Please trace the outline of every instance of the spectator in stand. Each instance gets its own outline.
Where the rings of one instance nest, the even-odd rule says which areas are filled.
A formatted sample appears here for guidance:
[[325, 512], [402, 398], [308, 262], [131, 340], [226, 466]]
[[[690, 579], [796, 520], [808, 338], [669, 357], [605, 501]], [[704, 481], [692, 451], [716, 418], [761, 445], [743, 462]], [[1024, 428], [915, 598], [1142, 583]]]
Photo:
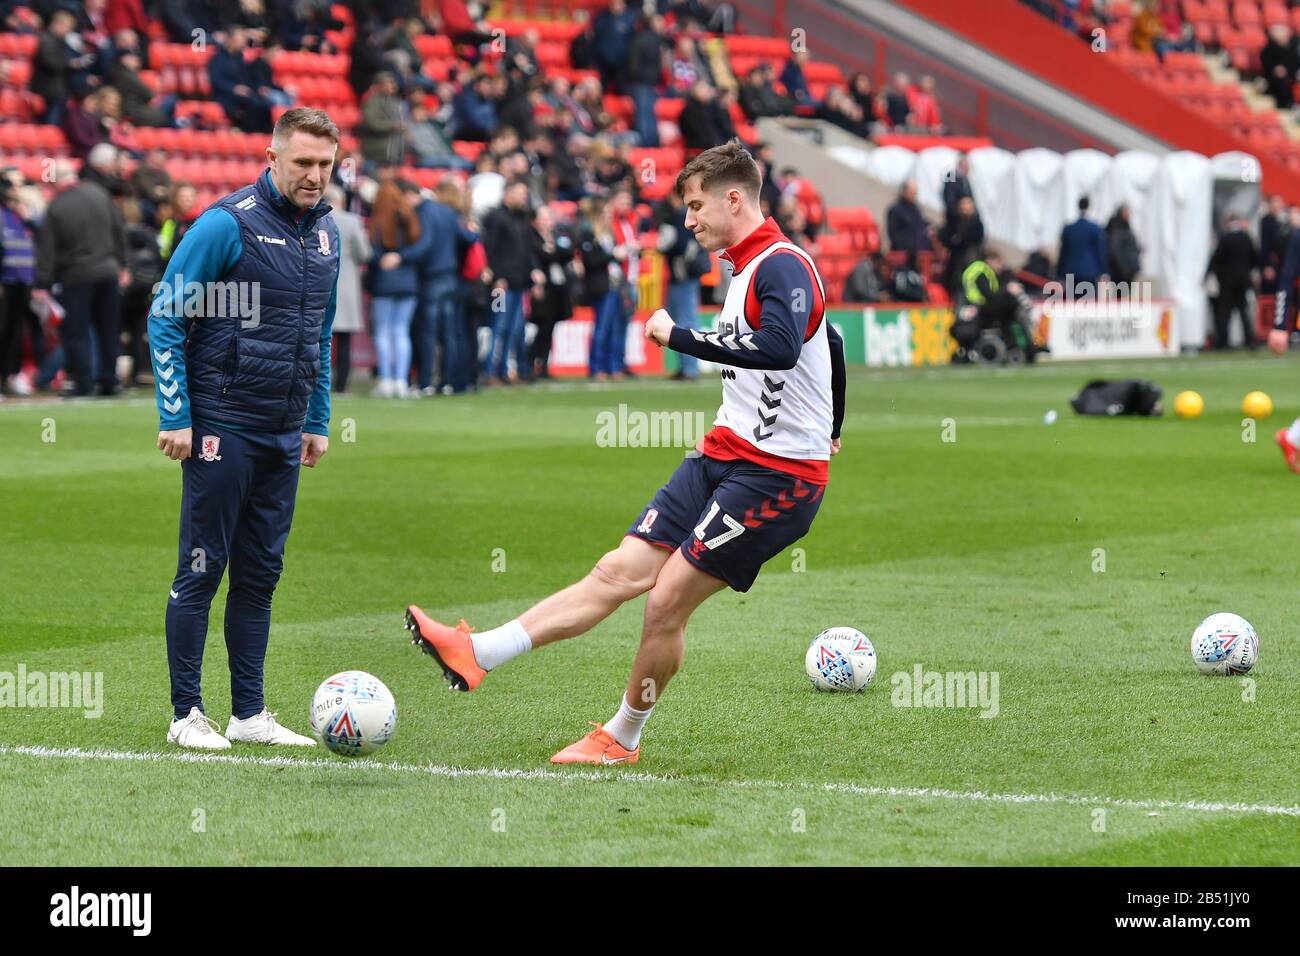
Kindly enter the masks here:
[[455, 139], [479, 142], [488, 142], [498, 126], [496, 101], [493, 94], [494, 82], [490, 75], [478, 74], [456, 94], [453, 103], [452, 131]]
[[713, 84], [714, 78], [706, 60], [701, 56], [694, 39], [684, 33], [680, 33], [677, 37], [671, 59], [670, 77], [668, 86], [670, 94], [681, 97], [688, 96], [697, 82], [703, 81], [707, 84]]
[[240, 23], [252, 34], [261, 39], [269, 35], [272, 24], [270, 18], [267, 14], [263, 0], [216, 0], [216, 2], [210, 2], [209, 6], [214, 8], [218, 19], [222, 23]]
[[[699, 329], [698, 312], [700, 301], [701, 278], [712, 270], [712, 259], [685, 225], [686, 209], [681, 197], [676, 190], [670, 190], [656, 212], [658, 227], [657, 249], [665, 257], [669, 283], [665, 306], [675, 325], [690, 330]], [[672, 375], [673, 380], [695, 381], [699, 376], [698, 359], [686, 353], [677, 353], [680, 368]]]
[[935, 90], [935, 82], [932, 76], [922, 76], [919, 86], [910, 91], [911, 125], [924, 132], [940, 136], [944, 130]]
[[420, 302], [417, 309], [413, 339], [415, 352], [416, 386], [421, 396], [433, 396], [439, 386], [447, 394], [464, 391], [466, 384], [461, 374], [465, 363], [458, 297], [458, 281], [461, 259], [478, 238], [478, 234], [462, 225], [458, 207], [446, 202], [459, 203], [459, 189], [449, 177], [443, 179], [450, 189], [440, 187], [439, 199], [423, 198], [416, 207], [421, 229], [417, 266], [420, 280]]
[[870, 138], [871, 130], [867, 115], [863, 113], [853, 98], [844, 89], [831, 86], [818, 110], [818, 116], [854, 135], [864, 139]]
[[717, 101], [714, 88], [702, 79], [692, 87], [689, 97], [679, 116], [678, 123], [687, 158], [700, 151], [728, 142], [736, 134], [730, 117]]
[[601, 84], [607, 92], [618, 93], [623, 91], [622, 82], [628, 60], [632, 36], [637, 22], [637, 13], [629, 9], [625, 0], [610, 0], [608, 7], [596, 15], [592, 24], [594, 60], [600, 75]]
[[497, 108], [498, 122], [501, 126], [508, 126], [515, 130], [521, 137], [530, 138], [537, 134], [537, 125], [535, 115], [543, 102], [541, 88], [544, 84], [544, 79], [536, 75], [526, 75], [513, 64], [507, 67], [505, 78], [496, 80], [496, 89], [500, 91]]
[[163, 277], [163, 263], [158, 244], [158, 230], [146, 221], [141, 210], [141, 201], [133, 196], [124, 196], [117, 201], [123, 219], [128, 271], [131, 278], [122, 293], [121, 324], [128, 340], [125, 354], [130, 358], [131, 371], [125, 381], [129, 384], [152, 384], [152, 367], [148, 352], [147, 335], [147, 320], [156, 283]]
[[1049, 249], [1044, 248], [1035, 251], [1027, 258], [1022, 268], [1022, 273], [1027, 274], [1025, 280], [1025, 286], [1036, 294], [1042, 294], [1045, 287], [1055, 270], [1053, 266]]
[[197, 191], [192, 183], [185, 181], [180, 181], [175, 183], [171, 189], [169, 202], [163, 210], [162, 221], [159, 232], [159, 250], [165, 263], [169, 259], [190, 227], [201, 212], [197, 205]]
[[369, 225], [373, 252], [367, 275], [372, 295], [372, 335], [376, 354], [378, 382], [371, 395], [383, 398], [413, 398], [408, 385], [411, 363], [411, 324], [417, 307], [419, 287], [416, 261], [406, 254], [421, 239], [421, 226], [414, 207], [419, 194], [414, 184], [397, 179], [389, 169], [380, 173], [380, 186], [373, 205]]
[[1290, 227], [1283, 198], [1275, 194], [1269, 198], [1267, 213], [1261, 218], [1259, 226], [1261, 265], [1261, 293], [1271, 295], [1276, 293], [1278, 277], [1290, 232]]
[[1264, 80], [1267, 92], [1274, 100], [1279, 109], [1289, 109], [1295, 104], [1294, 87], [1300, 66], [1300, 56], [1294, 36], [1285, 24], [1275, 24], [1269, 27], [1269, 40], [1260, 53], [1261, 74]]
[[58, 8], [51, 15], [47, 29], [40, 34], [34, 55], [30, 89], [44, 99], [46, 111], [42, 121], [50, 125], [60, 125], [70, 92], [70, 82], [74, 70], [86, 68], [94, 57], [75, 56], [69, 44], [76, 22], [76, 16], [65, 8]]
[[1160, 20], [1157, 3], [1153, 0], [1141, 4], [1135, 15], [1132, 27], [1131, 44], [1141, 52], [1157, 53], [1157, 45], [1164, 37], [1164, 29]]
[[659, 147], [658, 123], [654, 107], [658, 99], [657, 88], [663, 81], [665, 45], [663, 17], [647, 17], [643, 15], [637, 19], [637, 30], [629, 42], [626, 69], [627, 90], [634, 103], [634, 126], [640, 138], [639, 145], [643, 148], [655, 148]]
[[2, 244], [0, 248], [0, 376], [0, 388], [19, 395], [32, 394], [32, 386], [21, 376], [23, 331], [30, 330], [33, 357], [38, 368], [43, 354], [43, 337], [39, 322], [30, 309], [31, 292], [35, 274], [35, 230], [30, 212], [22, 201], [20, 192], [21, 176], [15, 168], [0, 170], [0, 225], [2, 229]]
[[945, 211], [945, 219], [950, 222], [957, 213], [959, 202], [965, 198], [973, 198], [973, 189], [969, 178], [970, 166], [968, 154], [961, 154], [958, 158], [955, 167], [951, 173], [945, 175], [942, 190], [942, 195]]
[[593, 381], [607, 381], [615, 364], [610, 354], [615, 345], [611, 345], [611, 333], [616, 325], [619, 312], [620, 283], [614, 276], [622, 276], [615, 255], [616, 242], [605, 202], [593, 200], [581, 203], [579, 220], [582, 224], [579, 236], [579, 250], [583, 267], [585, 297], [594, 314], [594, 324], [590, 347], [588, 375]]
[[131, 178], [131, 191], [140, 197], [140, 210], [149, 221], [156, 225], [161, 221], [156, 212], [172, 197], [172, 175], [165, 169], [168, 157], [164, 148], [156, 147], [144, 154], [144, 160], [135, 167], [135, 172]]
[[359, 216], [347, 210], [345, 195], [339, 185], [332, 183], [325, 189], [324, 198], [332, 208], [331, 215], [338, 229], [339, 276], [336, 297], [336, 310], [332, 330], [334, 344], [331, 353], [334, 367], [331, 383], [333, 391], [341, 394], [347, 391], [351, 362], [351, 338], [354, 333], [363, 331], [363, 310], [361, 284], [361, 268], [371, 260], [373, 251], [365, 225]]
[[422, 168], [454, 169], [464, 171], [473, 170], [473, 164], [468, 160], [456, 154], [449, 138], [428, 107], [426, 97], [422, 94], [414, 94], [407, 100], [404, 127], [405, 140], [414, 158], [416, 166]]
[[1126, 283], [1130, 283], [1135, 280], [1141, 269], [1141, 250], [1130, 221], [1130, 211], [1127, 204], [1120, 204], [1106, 225], [1106, 235], [1108, 259], [1108, 272], [1112, 281]]
[[804, 72], [804, 65], [808, 59], [807, 50], [795, 50], [784, 65], [779, 78], [787, 93], [797, 104], [812, 107], [819, 106], [810, 91]]
[[807, 217], [795, 193], [784, 193], [781, 198], [774, 218], [783, 233], [795, 244], [806, 251], [810, 251], [815, 241], [814, 232], [807, 220]]
[[403, 165], [405, 153], [405, 138], [402, 105], [395, 76], [389, 72], [385, 71], [376, 74], [370, 89], [361, 104], [361, 119], [356, 131], [366, 163], [375, 166]]
[[636, 308], [638, 290], [640, 249], [638, 222], [633, 206], [633, 195], [630, 186], [622, 185], [613, 189], [605, 208], [614, 242], [613, 246], [615, 289], [618, 294], [613, 302], [613, 311], [605, 327], [606, 335], [604, 345], [607, 371], [613, 379], [636, 377], [627, 367], [625, 355], [628, 322]]
[[497, 39], [484, 19], [475, 20], [471, 17], [465, 0], [436, 0], [432, 5], [438, 8], [437, 14], [425, 17], [433, 31], [447, 35], [454, 44], [469, 47], [475, 59], [478, 48]]
[[491, 152], [484, 150], [475, 160], [475, 172], [468, 180], [466, 185], [469, 196], [470, 217], [481, 223], [489, 212], [502, 203], [507, 183], [505, 177], [499, 172], [497, 159]]
[[[524, 297], [537, 282], [531, 244], [531, 218], [527, 184], [513, 180], [506, 188], [502, 205], [491, 211], [482, 221], [482, 237], [489, 269], [493, 275], [492, 294], [492, 336], [487, 368], [487, 384], [518, 383], [529, 375], [524, 347]], [[515, 358], [515, 371], [510, 373], [509, 362], [512, 353]]]
[[884, 269], [883, 258], [878, 251], [866, 256], [856, 264], [846, 279], [843, 291], [844, 302], [869, 304], [885, 301], [886, 284], [882, 276]]
[[193, 43], [196, 37], [211, 34], [221, 25], [215, 18], [215, 10], [208, 0], [167, 0], [158, 4], [158, 15], [164, 26], [171, 42], [188, 44]]
[[885, 115], [892, 130], [901, 130], [913, 126], [911, 99], [911, 85], [910, 80], [906, 73], [900, 72], [895, 75], [893, 85], [885, 95]]
[[74, 52], [87, 54], [92, 57], [92, 62], [87, 66], [87, 70], [100, 74], [108, 56], [111, 52], [111, 33], [108, 29], [105, 11], [105, 0], [82, 0], [77, 23], [69, 40]]
[[1108, 262], [1109, 258], [1105, 233], [1102, 227], [1087, 218], [1090, 202], [1089, 197], [1083, 195], [1078, 202], [1079, 218], [1063, 227], [1058, 258], [1058, 278], [1065, 284], [1067, 296], [1072, 286], [1076, 296], [1096, 295], [1098, 283], [1107, 277]]
[[413, 92], [432, 92], [437, 85], [435, 80], [422, 71], [423, 62], [414, 41], [426, 31], [421, 19], [411, 17], [397, 22], [387, 35], [384, 54], [388, 70], [395, 74], [399, 90], [404, 96]]
[[748, 72], [739, 94], [739, 101], [742, 109], [751, 122], [763, 117], [789, 116], [793, 113], [794, 101], [778, 92], [773, 84], [771, 67], [764, 63], [754, 67]]
[[903, 183], [896, 200], [887, 210], [886, 221], [886, 230], [891, 252], [906, 254], [908, 265], [915, 269], [919, 253], [932, 249], [931, 237], [934, 231], [926, 221], [916, 201], [917, 193], [917, 182], [910, 179]]
[[592, 146], [590, 153], [596, 160], [591, 188], [603, 194], [611, 194], [615, 190], [631, 181], [632, 171], [625, 152], [621, 152], [602, 141], [597, 140]]
[[291, 107], [297, 99], [296, 92], [291, 89], [282, 89], [275, 84], [273, 77], [273, 63], [283, 48], [276, 37], [267, 42], [254, 37], [252, 44], [257, 53], [250, 58], [245, 60], [252, 87], [257, 94], [271, 106]]
[[983, 226], [972, 197], [966, 196], [959, 200], [953, 216], [945, 224], [940, 232], [940, 240], [948, 251], [948, 260], [945, 271], [944, 284], [950, 293], [955, 293], [960, 285], [961, 277], [967, 266], [982, 254], [985, 235]]
[[555, 324], [571, 318], [573, 311], [569, 277], [577, 250], [572, 233], [566, 226], [556, 223], [554, 214], [549, 206], [540, 205], [534, 213], [531, 238], [533, 260], [543, 282], [533, 284], [531, 317], [537, 331], [530, 349], [531, 368], [534, 379], [550, 379], [549, 362]]
[[150, 22], [145, 14], [141, 0], [108, 0], [105, 9], [105, 24], [110, 35], [115, 36], [126, 30], [132, 31], [143, 41], [149, 36]]
[[875, 92], [869, 74], [860, 71], [851, 76], [848, 87], [848, 92], [866, 116], [874, 116]]
[[760, 190], [760, 209], [766, 206], [764, 217], [772, 214], [779, 202], [782, 190], [777, 181], [778, 177], [776, 170], [774, 149], [770, 143], [761, 141], [754, 145], [752, 153], [759, 168], [762, 179]]
[[359, 100], [371, 86], [377, 73], [391, 70], [384, 55], [383, 44], [387, 32], [373, 28], [369, 20], [364, 20], [358, 24], [350, 53], [348, 82]]
[[1231, 213], [1225, 221], [1225, 230], [1221, 235], [1208, 265], [1207, 274], [1215, 276], [1218, 286], [1218, 295], [1214, 303], [1214, 350], [1230, 349], [1229, 340], [1230, 321], [1234, 312], [1240, 317], [1244, 343], [1252, 352], [1258, 345], [1255, 336], [1253, 311], [1249, 307], [1248, 293], [1253, 289], [1255, 271], [1259, 263], [1259, 255], [1244, 218]]
[[[122, 107], [122, 96], [116, 88], [111, 86], [104, 86], [99, 89], [96, 108], [100, 124], [107, 132], [109, 142], [119, 149], [119, 163], [129, 155], [138, 155], [140, 150], [133, 126], [128, 122], [123, 122]], [[122, 190], [126, 188], [123, 183]]]
[[122, 96], [122, 114], [132, 125], [150, 127], [174, 127], [174, 113], [177, 99], [175, 94], [169, 94], [163, 97], [156, 106], [152, 105], [154, 93], [141, 77], [142, 61], [139, 40], [133, 30], [122, 30], [115, 34], [114, 47], [116, 54], [105, 73], [105, 82], [117, 90]]
[[120, 311], [119, 289], [131, 281], [126, 268], [126, 246], [122, 217], [110, 197], [109, 181], [117, 160], [117, 149], [103, 142], [90, 151], [79, 180], [69, 165], [57, 172], [56, 183], [63, 191], [50, 203], [37, 234], [36, 272], [32, 295], [33, 302], [48, 308], [53, 284], [61, 285], [59, 301], [65, 311], [61, 334], [73, 395], [94, 395], [96, 376], [92, 374], [91, 329], [95, 330], [98, 347], [97, 377], [100, 395], [117, 394], [116, 359], [119, 347]]
[[344, 24], [332, 16], [330, 0], [309, 0], [295, 3], [281, 0], [275, 4], [274, 17], [276, 24], [276, 34], [287, 50], [326, 53], [335, 53], [335, 49], [325, 35], [326, 31], [341, 30]]
[[101, 89], [86, 90], [83, 95], [74, 98], [69, 102], [62, 121], [62, 129], [72, 155], [83, 160], [95, 145], [109, 141], [110, 132], [101, 112]]
[[214, 99], [221, 105], [232, 125], [245, 132], [270, 132], [272, 128], [270, 110], [272, 102], [257, 90], [257, 80], [245, 59], [245, 52], [250, 42], [249, 31], [240, 24], [227, 27], [225, 38], [208, 63], [210, 85]]

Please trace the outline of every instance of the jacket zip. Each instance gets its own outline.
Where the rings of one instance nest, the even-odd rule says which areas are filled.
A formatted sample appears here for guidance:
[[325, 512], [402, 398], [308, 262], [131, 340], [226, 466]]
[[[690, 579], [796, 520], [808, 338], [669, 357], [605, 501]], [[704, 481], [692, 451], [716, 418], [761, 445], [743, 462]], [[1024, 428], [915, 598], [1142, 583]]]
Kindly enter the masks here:
[[[298, 336], [293, 355], [293, 370], [290, 376], [288, 390], [286, 394], [286, 407], [293, 394], [293, 388], [297, 378], [298, 364], [302, 344], [305, 309], [306, 287], [308, 264], [305, 241], [305, 233], [299, 233], [299, 239], [302, 252], [302, 272], [300, 286], [300, 299], [298, 323]], [[285, 420], [282, 414], [281, 430]], [[304, 220], [303, 227], [305, 231], [307, 224]]]

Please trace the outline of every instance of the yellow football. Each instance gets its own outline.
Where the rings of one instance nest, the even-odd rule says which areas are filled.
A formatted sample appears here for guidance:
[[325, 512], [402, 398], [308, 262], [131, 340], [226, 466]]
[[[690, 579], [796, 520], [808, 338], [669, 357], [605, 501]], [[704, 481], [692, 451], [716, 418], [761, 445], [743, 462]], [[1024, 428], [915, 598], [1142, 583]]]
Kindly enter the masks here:
[[1247, 417], [1255, 419], [1264, 419], [1270, 416], [1273, 410], [1273, 404], [1269, 395], [1261, 391], [1252, 391], [1245, 396], [1242, 405], [1242, 412]]
[[1180, 393], [1176, 396], [1174, 403], [1174, 410], [1177, 417], [1185, 419], [1194, 419], [1200, 416], [1204, 407], [1204, 402], [1200, 394], [1194, 391], [1187, 390]]

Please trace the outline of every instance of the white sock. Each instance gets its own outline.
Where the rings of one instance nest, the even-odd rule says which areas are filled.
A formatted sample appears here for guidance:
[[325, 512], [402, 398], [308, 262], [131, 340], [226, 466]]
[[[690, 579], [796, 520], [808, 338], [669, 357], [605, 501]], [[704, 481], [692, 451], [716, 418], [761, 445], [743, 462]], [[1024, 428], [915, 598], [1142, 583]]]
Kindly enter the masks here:
[[620, 744], [628, 750], [633, 750], [637, 748], [642, 731], [653, 710], [653, 704], [647, 710], [637, 710], [631, 707], [623, 696], [617, 714], [604, 725], [604, 729]]
[[1300, 417], [1290, 425], [1287, 431], [1287, 440], [1294, 446], [1300, 446]]
[[481, 667], [489, 671], [533, 648], [531, 638], [518, 620], [514, 619], [502, 626], [485, 632], [470, 634], [476, 660]]

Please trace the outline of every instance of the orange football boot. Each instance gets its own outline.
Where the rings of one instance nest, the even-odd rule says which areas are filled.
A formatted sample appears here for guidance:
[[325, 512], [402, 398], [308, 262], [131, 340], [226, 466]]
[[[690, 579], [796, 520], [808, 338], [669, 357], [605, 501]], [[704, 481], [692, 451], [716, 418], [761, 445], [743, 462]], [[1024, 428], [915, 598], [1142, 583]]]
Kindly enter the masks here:
[[1300, 450], [1290, 442], [1287, 436], [1287, 428], [1278, 431], [1275, 437], [1278, 444], [1282, 451], [1285, 460], [1288, 466], [1293, 472], [1300, 473]]
[[454, 689], [468, 691], [475, 689], [481, 683], [487, 672], [477, 663], [470, 637], [471, 629], [463, 619], [454, 628], [431, 619], [418, 606], [412, 605], [407, 608], [404, 626], [413, 634], [412, 643], [433, 657]]
[[551, 762], [557, 764], [579, 763], [599, 765], [609, 765], [632, 764], [638, 762], [640, 748], [629, 751], [616, 741], [609, 733], [604, 730], [602, 724], [593, 722], [594, 730], [551, 757]]

